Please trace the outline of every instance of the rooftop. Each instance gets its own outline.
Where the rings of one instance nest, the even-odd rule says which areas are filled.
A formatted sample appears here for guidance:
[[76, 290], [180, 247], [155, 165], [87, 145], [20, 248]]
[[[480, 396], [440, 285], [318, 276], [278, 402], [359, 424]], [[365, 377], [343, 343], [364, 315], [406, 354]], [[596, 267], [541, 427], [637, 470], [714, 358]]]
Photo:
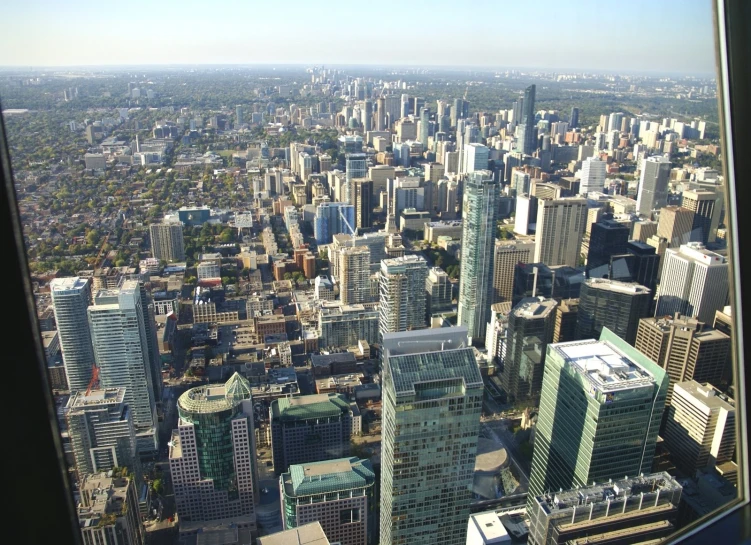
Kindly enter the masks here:
[[331, 545], [321, 526], [319, 521], [307, 524], [295, 528], [275, 533], [268, 536], [259, 537], [259, 545]]
[[78, 290], [83, 288], [89, 280], [79, 277], [68, 277], [64, 278], [55, 278], [50, 281], [50, 290], [53, 292], [57, 291]]
[[674, 396], [679, 395], [679, 392], [684, 392], [699, 401], [707, 407], [711, 409], [723, 409], [729, 411], [735, 411], [735, 401], [710, 384], [709, 383], [701, 384], [694, 380], [676, 383], [674, 387]]
[[474, 514], [470, 516], [469, 524], [475, 527], [483, 539], [483, 543], [490, 544], [511, 542], [507, 531], [501, 522], [498, 514], [494, 511]]
[[223, 411], [233, 408], [241, 401], [250, 398], [250, 385], [247, 380], [236, 372], [224, 385], [199, 386], [191, 389], [182, 394], [178, 400], [179, 410], [193, 413], [210, 413]]
[[628, 294], [649, 294], [651, 290], [648, 288], [637, 283], [627, 282], [623, 282], [609, 279], [599, 278], [591, 278], [584, 281], [584, 285], [593, 288], [614, 292]]
[[542, 297], [529, 297], [521, 300], [512, 311], [512, 315], [522, 318], [531, 319], [545, 318], [553, 312], [557, 306], [557, 302], [553, 299], [546, 299]]
[[284, 421], [290, 421], [305, 420], [319, 418], [331, 418], [338, 417], [350, 411], [349, 403], [342, 395], [334, 393], [318, 394], [287, 398], [282, 398], [274, 401], [271, 405], [272, 417]]
[[292, 497], [308, 496], [369, 487], [375, 483], [375, 476], [370, 461], [353, 457], [303, 464], [291, 465], [288, 473], [283, 474], [280, 479], [284, 483], [285, 495]]
[[108, 388], [104, 389], [95, 389], [88, 392], [76, 392], [71, 396], [68, 407], [72, 409], [102, 405], [108, 405], [122, 403], [124, 402], [125, 388]]

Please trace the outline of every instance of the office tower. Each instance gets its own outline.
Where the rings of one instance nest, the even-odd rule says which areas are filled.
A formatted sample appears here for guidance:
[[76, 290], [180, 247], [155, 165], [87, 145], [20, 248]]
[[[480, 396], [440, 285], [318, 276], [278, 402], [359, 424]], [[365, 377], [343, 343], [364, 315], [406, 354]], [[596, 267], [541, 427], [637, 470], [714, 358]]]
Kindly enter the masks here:
[[178, 398], [177, 405], [179, 418], [177, 429], [172, 432], [169, 453], [170, 470], [178, 516], [185, 521], [192, 522], [252, 516], [255, 512], [255, 504], [259, 498], [257, 456], [255, 445], [254, 418], [250, 383], [236, 372], [225, 384], [204, 385], [189, 389]]
[[517, 145], [517, 150], [526, 155], [530, 155], [537, 149], [536, 140], [535, 117], [535, 97], [536, 85], [531, 85], [525, 89], [523, 102], [522, 103], [521, 122], [519, 126]]
[[547, 344], [552, 341], [555, 321], [556, 300], [541, 298], [523, 298], [510, 312], [508, 322], [506, 355], [504, 359], [500, 377], [502, 386], [508, 397], [508, 402], [528, 401], [538, 397], [541, 391]]
[[339, 270], [340, 298], [342, 303], [346, 305], [368, 302], [370, 301], [370, 250], [366, 247], [345, 247], [338, 253], [339, 261]]
[[406, 255], [402, 257], [382, 260], [379, 281], [379, 290], [380, 334], [419, 329], [425, 327], [425, 283], [428, 273], [427, 261], [421, 256], [415, 255]]
[[375, 474], [369, 460], [363, 460], [352, 457], [311, 463], [291, 465], [288, 472], [281, 474], [279, 482], [283, 527], [287, 530], [318, 521], [329, 539], [344, 545], [367, 545], [372, 542], [377, 522], [376, 517], [377, 510], [374, 501]]
[[345, 156], [345, 175], [348, 182], [356, 178], [366, 178], [368, 174], [368, 166], [367, 155], [364, 153], [347, 153]]
[[485, 171], [488, 167], [488, 163], [489, 151], [487, 147], [478, 143], [468, 143], [464, 145], [462, 162], [463, 168], [463, 173], [470, 173], [478, 171]]
[[401, 216], [402, 211], [408, 208], [413, 208], [417, 210], [424, 210], [424, 198], [425, 190], [422, 181], [419, 177], [404, 177], [400, 178], [392, 179], [387, 180], [387, 190], [388, 214], [397, 219]]
[[716, 193], [712, 191], [704, 191], [700, 190], [690, 191], [683, 191], [681, 207], [694, 212], [691, 230], [690, 242], [701, 242], [706, 245], [709, 241], [713, 217], [715, 213], [716, 199]]
[[662, 269], [656, 315], [660, 316], [678, 313], [694, 317], [706, 323], [712, 320], [716, 311], [721, 309], [727, 304], [729, 295], [728, 278], [728, 263], [725, 257], [706, 249], [701, 243], [693, 242], [681, 246], [677, 249], [666, 249]]
[[601, 332], [605, 326], [616, 335], [632, 345], [635, 341], [640, 318], [648, 317], [652, 295], [650, 290], [643, 286], [633, 283], [625, 283], [607, 279], [593, 278], [585, 280], [581, 288], [579, 299], [579, 307], [577, 321], [577, 338], [582, 339], [599, 338]]
[[87, 316], [87, 309], [90, 303], [91, 295], [90, 280], [78, 277], [52, 279], [50, 283], [50, 291], [58, 333], [68, 387], [71, 392], [86, 390], [91, 380], [93, 367], [95, 362]]
[[667, 411], [667, 417], [662, 435], [666, 446], [678, 468], [688, 475], [694, 476], [697, 470], [718, 466], [732, 459], [736, 445], [735, 422], [735, 402], [709, 383], [701, 384], [694, 380], [690, 380], [674, 384], [671, 404]]
[[81, 532], [82, 543], [86, 545], [108, 544], [127, 545], [143, 545], [145, 541], [145, 531], [139, 513], [139, 501], [134, 480], [126, 474], [126, 468], [122, 467], [113, 472], [97, 472], [86, 476], [80, 484], [80, 500], [77, 511], [78, 522]]
[[579, 113], [579, 108], [575, 107], [572, 107], [570, 115], [569, 123], [569, 127], [573, 129], [578, 127]]
[[467, 117], [466, 113], [465, 103], [468, 108], [468, 103], [464, 100], [460, 98], [456, 98], [451, 109], [450, 114], [451, 127], [458, 127], [458, 120], [463, 119]]
[[544, 262], [548, 266], [560, 265], [564, 264], [574, 268], [578, 265], [582, 239], [587, 215], [587, 200], [582, 198], [573, 197], [551, 200], [539, 200], [538, 205], [534, 262]]
[[514, 168], [512, 170], [510, 186], [515, 190], [517, 196], [530, 193], [531, 185], [530, 187], [531, 179], [530, 174], [524, 171]]
[[562, 299], [555, 310], [555, 319], [552, 342], [558, 343], [572, 341], [577, 339], [576, 330], [579, 306], [579, 299]]
[[515, 266], [519, 263], [531, 263], [535, 244], [530, 243], [496, 240], [494, 245], [493, 296], [493, 303], [508, 301], [512, 300], [513, 292], [514, 276]]
[[428, 139], [430, 135], [430, 108], [421, 108], [420, 113], [420, 129], [419, 138], [423, 145], [423, 149], [428, 149]]
[[365, 178], [356, 178], [351, 181], [354, 192], [355, 222], [357, 228], [370, 228], [372, 224], [373, 196], [373, 182]]
[[730, 349], [730, 337], [719, 331], [706, 328], [704, 323], [693, 318], [677, 315], [643, 319], [639, 322], [635, 344], [637, 349], [666, 370], [670, 380], [670, 387], [667, 395], [666, 406], [671, 404], [673, 385], [684, 381], [693, 380], [702, 383], [720, 384]]
[[156, 403], [148, 347], [140, 287], [137, 280], [125, 280], [119, 289], [101, 290], [95, 295], [93, 305], [88, 308], [88, 320], [95, 359], [99, 368], [99, 381], [103, 388], [125, 388], [125, 401], [132, 413], [137, 436], [139, 453], [142, 457], [156, 452], [158, 445]]
[[650, 220], [636, 221], [633, 226], [632, 239], [644, 243], [652, 236], [657, 234], [658, 223]]
[[490, 307], [493, 302], [494, 249], [498, 211], [499, 185], [489, 170], [470, 173], [464, 184], [462, 215], [462, 257], [461, 261], [457, 324], [468, 328], [471, 342], [484, 342]]
[[425, 280], [426, 304], [426, 316], [428, 323], [433, 314], [452, 310], [452, 285], [446, 272], [438, 267], [431, 267]]
[[648, 288], [653, 296], [656, 292], [660, 258], [655, 248], [645, 243], [635, 240], [631, 240], [626, 245], [625, 253], [611, 256], [609, 265], [608, 278], [623, 282], [634, 282]]
[[152, 256], [157, 259], [169, 262], [179, 262], [185, 259], [183, 236], [183, 228], [181, 223], [159, 223], [149, 225], [151, 241]]
[[609, 115], [608, 124], [606, 130], [606, 132], [616, 131], [620, 131], [623, 118], [624, 120], [624, 115], [621, 111], [616, 113], [612, 113]]
[[373, 102], [370, 100], [364, 100], [363, 119], [363, 125], [364, 131], [372, 131], [373, 107]]
[[695, 213], [688, 209], [676, 206], [665, 206], [660, 212], [656, 235], [668, 239], [670, 248], [677, 248], [681, 245], [692, 241], [691, 236]]
[[157, 335], [157, 325], [155, 319], [156, 311], [153, 299], [151, 295], [146, 289], [143, 279], [139, 276], [138, 283], [140, 294], [144, 326], [144, 332], [147, 342], [149, 369], [154, 392], [155, 399], [158, 404], [161, 399], [162, 393], [162, 366]]
[[318, 344], [321, 349], [345, 348], [357, 345], [359, 341], [364, 340], [370, 345], [377, 343], [379, 339], [379, 315], [377, 309], [366, 308], [363, 304], [345, 305], [340, 302], [322, 302], [318, 319]]
[[514, 233], [524, 235], [532, 234], [536, 231], [537, 225], [538, 201], [538, 197], [525, 194], [518, 194], [516, 198], [516, 211], [514, 229]]
[[629, 237], [629, 228], [621, 223], [613, 220], [603, 220], [592, 224], [587, 257], [586, 269], [587, 277], [598, 278], [608, 277], [610, 261], [612, 256], [625, 253]]
[[514, 284], [512, 298], [512, 302], [515, 306], [522, 298], [540, 296], [559, 299], [579, 298], [580, 289], [585, 277], [584, 271], [566, 266], [549, 267], [543, 263], [517, 263], [514, 272]]
[[636, 476], [632, 475], [606, 482], [586, 483], [582, 486], [568, 489], [546, 491], [534, 497], [528, 510], [529, 522], [529, 535], [527, 541], [528, 545], [559, 545], [592, 543], [649, 543], [656, 542], [674, 533], [679, 526], [678, 521], [683, 488], [676, 479], [666, 472], [660, 472]]
[[349, 403], [343, 394], [326, 393], [276, 399], [271, 402], [270, 413], [271, 442], [275, 475], [279, 475], [293, 465], [341, 458], [349, 454], [350, 442], [356, 422]]
[[293, 544], [316, 545], [332, 545], [324, 532], [320, 522], [316, 521], [287, 530], [284, 530], [264, 536], [258, 537], [258, 545], [288, 545]]
[[355, 235], [355, 207], [351, 204], [340, 202], [323, 202], [316, 207], [316, 212], [314, 220], [314, 231], [316, 242], [319, 246], [325, 244], [331, 244], [333, 235], [343, 233]]
[[534, 505], [534, 498], [550, 490], [569, 489], [624, 476], [635, 476], [649, 471], [652, 464], [658, 432], [664, 408], [668, 379], [664, 371], [640, 352], [604, 327], [599, 341], [595, 339], [548, 344], [530, 478], [528, 510]]
[[636, 212], [647, 217], [651, 216], [652, 210], [664, 208], [667, 204], [668, 184], [670, 175], [671, 165], [669, 159], [665, 156], [654, 156], [646, 159], [642, 162], [640, 179], [637, 198], [637, 207]]
[[483, 382], [464, 326], [387, 334], [383, 338], [383, 440], [381, 462], [380, 542], [416, 545], [465, 545], [483, 394]]
[[590, 192], [597, 191], [602, 192], [605, 186], [607, 167], [607, 163], [598, 157], [589, 157], [582, 163], [579, 194], [585, 196]]
[[132, 414], [124, 400], [125, 388], [96, 389], [86, 392], [81, 391], [72, 393], [67, 405], [66, 419], [67, 427], [79, 481], [87, 474], [110, 470], [117, 467], [127, 467], [135, 470], [138, 466], [138, 458], [135, 429], [133, 425]]
[[236, 128], [239, 128], [243, 123], [244, 122], [243, 117], [243, 109], [241, 105], [237, 105], [236, 108]]

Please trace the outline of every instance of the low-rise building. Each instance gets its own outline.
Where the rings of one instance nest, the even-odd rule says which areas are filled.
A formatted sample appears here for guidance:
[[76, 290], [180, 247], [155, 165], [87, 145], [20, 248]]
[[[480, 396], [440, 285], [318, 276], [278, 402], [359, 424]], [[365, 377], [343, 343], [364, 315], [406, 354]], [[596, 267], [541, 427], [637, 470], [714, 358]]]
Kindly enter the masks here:
[[142, 545], [144, 541], [144, 529], [139, 519], [138, 498], [133, 480], [127, 473], [127, 468], [117, 468], [104, 473], [89, 474], [83, 477], [80, 489], [81, 502], [78, 507], [78, 517], [84, 545], [116, 544], [121, 545]]

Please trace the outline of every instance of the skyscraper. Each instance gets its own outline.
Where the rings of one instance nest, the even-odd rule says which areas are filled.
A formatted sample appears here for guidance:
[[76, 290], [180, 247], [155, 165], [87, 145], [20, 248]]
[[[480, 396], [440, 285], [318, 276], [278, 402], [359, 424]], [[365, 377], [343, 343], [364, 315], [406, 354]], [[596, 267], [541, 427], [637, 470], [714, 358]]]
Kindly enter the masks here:
[[419, 545], [465, 545], [483, 394], [483, 382], [464, 326], [387, 334], [383, 338], [383, 431], [380, 519], [380, 543]]
[[50, 282], [50, 290], [68, 387], [71, 392], [86, 390], [91, 379], [93, 367], [95, 362], [87, 316], [87, 311], [91, 298], [91, 285], [89, 280], [78, 277], [56, 278]]
[[602, 192], [605, 186], [605, 181], [607, 170], [607, 163], [598, 157], [588, 157], [582, 164], [579, 194], [585, 196], [590, 192], [595, 191]]
[[140, 288], [137, 280], [125, 280], [119, 289], [99, 291], [94, 298], [94, 305], [88, 308], [88, 320], [95, 359], [99, 368], [99, 378], [102, 388], [125, 388], [125, 402], [133, 413], [133, 420], [137, 435], [139, 455], [144, 456], [155, 453], [158, 447], [156, 403], [145, 327]]
[[682, 202], [681, 207], [694, 212], [690, 241], [695, 242], [701, 242], [706, 245], [709, 241], [713, 217], [715, 213], [716, 199], [716, 193], [711, 191], [694, 190], [696, 191], [684, 191], [682, 195]]
[[318, 320], [318, 331], [319, 335], [318, 344], [321, 349], [345, 348], [357, 345], [360, 340], [364, 340], [371, 344], [377, 343], [379, 339], [379, 315], [376, 309], [366, 308], [363, 304], [349, 305], [344, 305], [340, 302], [330, 301], [332, 302], [322, 302]]
[[445, 311], [450, 311], [452, 308], [452, 285], [446, 272], [438, 267], [431, 267], [427, 276], [425, 285], [426, 297], [426, 317], [428, 322], [433, 314]]
[[667, 393], [666, 406], [671, 404], [673, 386], [677, 383], [692, 380], [702, 383], [720, 384], [730, 349], [730, 337], [720, 331], [706, 328], [704, 323], [693, 318], [677, 315], [671, 316], [662, 316], [654, 318], [645, 318], [639, 321], [635, 345], [638, 350], [665, 369], [670, 379], [670, 386]]
[[515, 266], [519, 263], [531, 263], [534, 250], [534, 243], [496, 240], [494, 247], [493, 294], [493, 303], [508, 301], [512, 301]]
[[373, 194], [373, 182], [365, 178], [357, 178], [350, 181], [353, 185], [354, 197], [355, 217], [356, 227], [361, 228], [368, 228], [372, 226]]
[[650, 217], [653, 210], [662, 208], [667, 205], [668, 182], [670, 176], [671, 164], [669, 160], [666, 156], [653, 156], [644, 160], [641, 166], [641, 174], [637, 198], [636, 213]]
[[648, 473], [651, 469], [658, 432], [663, 412], [668, 380], [665, 371], [605, 327], [599, 341], [593, 339], [548, 345], [530, 478], [528, 508], [533, 505], [534, 497], [559, 488], [566, 490], [608, 480]]
[[535, 399], [541, 391], [547, 344], [552, 342], [555, 322], [555, 310], [557, 306], [556, 300], [541, 298], [526, 298], [514, 307], [509, 315], [507, 335], [507, 347], [500, 376], [502, 386], [508, 397], [509, 402], [525, 401]]
[[379, 281], [379, 292], [380, 332], [381, 336], [387, 333], [406, 331], [425, 327], [425, 283], [428, 272], [427, 262], [422, 256], [414, 255], [406, 255], [402, 257], [382, 260]]
[[487, 147], [478, 143], [465, 143], [463, 150], [462, 168], [464, 173], [470, 173], [478, 171], [485, 171], [488, 167], [488, 161], [489, 151]]
[[587, 257], [586, 269], [587, 277], [602, 278], [609, 274], [610, 257], [625, 253], [629, 237], [629, 228], [622, 223], [612, 220], [603, 220], [592, 224]]
[[183, 236], [183, 227], [181, 223], [158, 223], [149, 225], [151, 242], [152, 254], [154, 258], [170, 262], [177, 262], [185, 260]]
[[670, 247], [677, 248], [681, 245], [691, 242], [692, 227], [694, 222], [694, 212], [686, 208], [675, 206], [667, 206], [661, 209], [656, 233], [658, 237], [662, 237], [667, 239]]
[[579, 109], [576, 107], [572, 107], [570, 115], [569, 123], [569, 127], [572, 129], [578, 127], [579, 113]]
[[608, 278], [623, 282], [635, 282], [648, 288], [654, 296], [656, 288], [660, 258], [654, 247], [636, 240], [631, 240], [626, 245], [626, 252], [622, 254], [612, 255], [610, 259]]
[[420, 109], [420, 129], [419, 138], [423, 145], [423, 149], [428, 149], [428, 139], [430, 135], [430, 108], [425, 107]]
[[368, 168], [367, 155], [364, 153], [347, 153], [345, 156], [345, 172], [346, 180], [350, 181], [356, 178], [366, 178], [368, 174]]
[[499, 185], [490, 171], [478, 171], [470, 174], [465, 182], [462, 213], [462, 257], [461, 261], [457, 324], [468, 328], [471, 342], [484, 342], [486, 329], [489, 318], [490, 306], [493, 302], [494, 247], [496, 230], [499, 192]]
[[537, 149], [536, 140], [535, 117], [535, 98], [536, 86], [533, 84], [526, 88], [524, 94], [524, 98], [522, 103], [521, 122], [518, 133], [517, 150], [526, 155], [530, 155]]
[[356, 226], [355, 217], [355, 207], [351, 204], [340, 202], [322, 202], [316, 209], [316, 214], [314, 220], [314, 232], [317, 245], [331, 244], [333, 235], [343, 233], [354, 235]]
[[259, 497], [253, 411], [249, 382], [236, 372], [226, 383], [192, 388], [181, 395], [177, 403], [179, 417], [177, 429], [173, 431], [169, 451], [170, 470], [178, 516], [183, 520], [192, 522], [245, 517], [255, 514], [255, 504]]
[[373, 110], [373, 102], [370, 100], [364, 100], [363, 117], [363, 127], [366, 132], [372, 130]]
[[573, 197], [550, 200], [539, 200], [537, 213], [535, 250], [534, 261], [544, 263], [549, 266], [562, 265], [574, 267], [578, 265], [581, 247], [582, 236], [584, 232], [587, 214], [587, 200], [582, 198]]
[[338, 253], [339, 259], [339, 270], [340, 298], [342, 303], [346, 305], [369, 302], [370, 300], [370, 250], [366, 247], [345, 247]]
[[599, 338], [601, 331], [606, 328], [630, 344], [634, 344], [640, 319], [649, 316], [649, 312], [652, 295], [646, 287], [633, 283], [625, 283], [607, 279], [593, 279], [586, 279], [581, 287], [577, 320], [577, 339]]
[[694, 242], [681, 245], [679, 249], [666, 249], [662, 268], [656, 316], [672, 315], [676, 312], [697, 318], [701, 321], [707, 323], [712, 321], [716, 311], [721, 309], [727, 304], [729, 294], [727, 258], [708, 250], [701, 243]]
[[238, 128], [242, 125], [244, 121], [243, 116], [243, 109], [241, 105], [237, 105], [236, 108], [236, 128]]

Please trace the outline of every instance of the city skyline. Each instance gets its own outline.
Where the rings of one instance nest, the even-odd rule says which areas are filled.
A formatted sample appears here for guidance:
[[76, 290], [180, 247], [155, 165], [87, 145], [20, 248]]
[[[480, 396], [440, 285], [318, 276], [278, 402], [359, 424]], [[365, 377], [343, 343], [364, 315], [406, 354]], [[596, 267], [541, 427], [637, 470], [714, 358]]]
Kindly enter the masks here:
[[[322, 35], [306, 33], [311, 21], [319, 20], [332, 28], [350, 28], [349, 4], [336, 1], [323, 12], [316, 6], [294, 1], [288, 8], [296, 17], [280, 20], [272, 4], [252, 6], [233, 1], [224, 7], [232, 15], [216, 34], [202, 32], [204, 39], [195, 40], [190, 28], [197, 31], [195, 13], [204, 5], [164, 2], [153, 6], [139, 0], [128, 11], [117, 14], [117, 24], [113, 24], [113, 15], [90, 1], [81, 1], [62, 13], [48, 0], [39, 0], [6, 7], [7, 21], [14, 21], [0, 40], [0, 67], [187, 65], [241, 65], [254, 64], [305, 65], [316, 64], [332, 65], [444, 66], [526, 68], [565, 70], [601, 70], [612, 66], [611, 49], [592, 45], [611, 41], [613, 24], [602, 24], [617, 18], [621, 28], [639, 28], [651, 20], [670, 21], [662, 29], [664, 43], [681, 43], [681, 47], [655, 57], [651, 41], [638, 39], [629, 43], [629, 54], [619, 59], [618, 72], [641, 71], [714, 75], [714, 44], [711, 2], [699, 0], [681, 3], [679, 9], [672, 3], [655, 4], [640, 0], [628, 10], [612, 10], [612, 15], [595, 1], [577, 2], [575, 10], [568, 5], [547, 1], [523, 5], [479, 3], [473, 11], [479, 17], [456, 18], [438, 2], [428, 16], [434, 29], [450, 29], [455, 41], [415, 40], [406, 52], [402, 40], [387, 41], [383, 38], [402, 31], [402, 22], [426, 18], [420, 7], [384, 2], [378, 6], [385, 12], [395, 11], [390, 24], [357, 28], [357, 47], [345, 46], [339, 32]], [[189, 30], [171, 36], [172, 47], [164, 48], [161, 34], [144, 25], [140, 3], [154, 21], [164, 21], [165, 31], [171, 27]], [[88, 32], [76, 32], [75, 28], [104, 29], [111, 43], [126, 43], [126, 47], [92, 47]], [[535, 40], [528, 40], [529, 25], [516, 25], [512, 21], [533, 20], [539, 28], [558, 28], [562, 32], [538, 34]], [[565, 34], [587, 29], [589, 40], [580, 43], [567, 40]], [[512, 22], [500, 32], [494, 22], [500, 19]], [[473, 40], [462, 40], [461, 36], [472, 36]]]

